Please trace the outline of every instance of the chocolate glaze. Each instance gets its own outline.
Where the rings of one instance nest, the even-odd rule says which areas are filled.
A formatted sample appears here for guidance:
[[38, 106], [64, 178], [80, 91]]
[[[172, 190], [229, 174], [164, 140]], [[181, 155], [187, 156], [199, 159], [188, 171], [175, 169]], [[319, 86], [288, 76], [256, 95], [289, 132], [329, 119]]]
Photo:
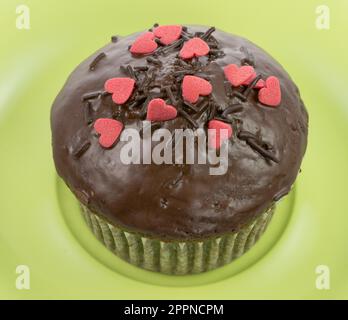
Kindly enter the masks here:
[[[97, 136], [90, 121], [86, 121], [86, 105], [90, 108], [87, 115], [93, 118], [93, 123], [97, 118], [106, 117], [120, 119], [126, 127], [141, 128], [141, 121], [146, 109], [144, 102], [150, 94], [161, 96], [160, 83], [169, 85], [175, 82], [173, 75], [178, 65], [188, 63], [178, 61], [178, 48], [166, 54], [153, 56], [162, 63], [153, 63], [147, 56], [135, 57], [127, 50], [139, 33], [118, 40], [107, 45], [80, 64], [70, 76], [53, 104], [51, 115], [52, 139], [54, 160], [58, 173], [81, 202], [110, 222], [130, 230], [163, 239], [196, 239], [221, 234], [239, 229], [289, 191], [296, 178], [307, 143], [308, 116], [296, 86], [281, 66], [264, 51], [247, 40], [216, 29], [212, 34], [217, 43], [213, 45], [215, 58], [201, 57], [196, 63], [203, 65], [194, 74], [208, 78], [213, 86], [212, 100], [221, 113], [232, 103], [227, 94], [223, 67], [231, 63], [253, 63], [257, 73], [265, 78], [273, 74], [280, 80], [282, 99], [280, 106], [276, 108], [264, 106], [258, 102], [256, 89], [249, 93], [242, 110], [238, 110], [234, 133], [229, 143], [229, 170], [225, 175], [213, 176], [208, 174], [209, 165], [123, 165], [118, 158], [123, 143], [119, 142], [111, 149], [104, 149], [99, 145]], [[151, 69], [153, 87], [137, 102], [131, 101], [123, 106], [114, 105], [109, 95], [103, 93], [105, 81], [110, 78], [128, 76], [126, 65], [131, 65], [133, 70]], [[261, 137], [279, 162], [270, 161], [256, 151], [244, 140], [237, 137], [239, 131], [245, 131]], [[162, 127], [172, 129], [191, 126], [180, 114], [176, 119], [161, 123]], [[207, 120], [204, 111], [202, 116], [193, 115], [194, 120], [200, 127], [205, 126]], [[207, 27], [189, 26], [184, 36], [190, 33], [205, 32]], [[101, 92], [87, 103], [80, 98], [90, 92]], [[102, 53], [102, 57], [91, 71], [89, 66]]]

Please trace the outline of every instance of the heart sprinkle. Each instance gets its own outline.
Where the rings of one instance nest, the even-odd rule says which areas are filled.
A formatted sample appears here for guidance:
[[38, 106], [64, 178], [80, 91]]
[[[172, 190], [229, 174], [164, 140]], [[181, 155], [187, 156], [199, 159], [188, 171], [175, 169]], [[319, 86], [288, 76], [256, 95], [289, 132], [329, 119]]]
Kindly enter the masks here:
[[261, 88], [258, 94], [258, 98], [261, 103], [269, 106], [276, 107], [280, 104], [281, 100], [281, 95], [280, 84], [278, 78], [274, 76], [271, 76], [266, 79], [265, 83], [265, 87]]
[[261, 79], [256, 83], [257, 84], [253, 87], [256, 89], [260, 89], [264, 87], [265, 87], [265, 81]]
[[100, 118], [95, 121], [94, 126], [95, 131], [100, 134], [99, 141], [100, 145], [104, 147], [105, 148], [110, 148], [115, 142], [119, 136], [123, 128], [123, 124], [119, 121], [113, 119], [105, 118]]
[[147, 54], [151, 53], [156, 50], [158, 45], [157, 44], [154, 40], [155, 36], [153, 32], [146, 32], [138, 37], [132, 45], [130, 49], [130, 52], [134, 54]]
[[180, 25], [166, 25], [164, 26], [160, 26], [154, 29], [154, 35], [158, 38], [159, 38], [162, 44], [167, 45], [168, 45], [179, 39], [181, 35], [182, 31], [182, 26]]
[[150, 101], [147, 108], [147, 115], [146, 119], [150, 121], [165, 121], [170, 120], [176, 118], [177, 114], [177, 112], [176, 108], [170, 105], [167, 105], [165, 101], [164, 100], [159, 98], [155, 98]]
[[225, 76], [227, 79], [232, 85], [232, 86], [237, 87], [241, 85], [247, 85], [252, 82], [252, 81], [256, 76], [255, 69], [251, 66], [243, 66], [239, 67], [235, 64], [229, 64], [224, 68], [224, 72]]
[[184, 77], [182, 84], [182, 95], [185, 101], [187, 101], [191, 103], [195, 103], [199, 100], [199, 96], [206, 96], [212, 93], [212, 85], [206, 80], [202, 78], [194, 76], [188, 75]]
[[123, 104], [128, 100], [132, 93], [134, 89], [135, 84], [135, 80], [130, 78], [113, 78], [106, 81], [104, 87], [107, 92], [112, 93], [112, 100], [117, 104]]
[[180, 51], [179, 56], [183, 59], [190, 59], [194, 57], [198, 57], [207, 55], [209, 53], [210, 49], [207, 43], [200, 38], [196, 37], [193, 38], [184, 43], [184, 45]]
[[[208, 124], [208, 132], [209, 146], [212, 148], [216, 149], [220, 149], [221, 146], [223, 142], [231, 137], [233, 132], [230, 124], [217, 120], [210, 120]], [[224, 132], [220, 130], [225, 130], [227, 134], [227, 137]]]

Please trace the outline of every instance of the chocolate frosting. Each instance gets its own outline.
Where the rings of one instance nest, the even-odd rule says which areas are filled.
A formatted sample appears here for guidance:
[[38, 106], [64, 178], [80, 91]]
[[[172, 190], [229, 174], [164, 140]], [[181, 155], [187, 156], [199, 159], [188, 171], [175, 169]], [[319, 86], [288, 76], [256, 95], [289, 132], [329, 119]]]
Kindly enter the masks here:
[[[166, 53], [161, 46], [153, 55], [133, 56], [128, 49], [140, 33], [121, 38], [113, 37], [110, 43], [80, 64], [70, 76], [54, 102], [51, 115], [52, 140], [54, 160], [58, 173], [76, 196], [83, 204], [112, 223], [128, 230], [163, 239], [197, 239], [225, 233], [237, 230], [268, 208], [277, 200], [288, 193], [296, 178], [307, 144], [308, 116], [297, 87], [279, 64], [264, 51], [247, 40], [215, 29], [206, 39], [212, 51], [208, 56], [181, 64], [178, 52], [182, 43], [177, 43], [177, 48], [168, 48]], [[159, 96], [168, 101], [163, 85], [173, 85], [175, 98], [182, 94], [175, 91], [175, 87], [182, 79], [175, 72], [184, 68], [191, 69], [191, 73], [208, 79], [214, 88], [210, 98], [203, 98], [198, 103], [203, 104], [205, 99], [213, 102], [220, 114], [235, 102], [242, 104], [242, 110], [229, 116], [233, 124], [233, 135], [229, 142], [229, 168], [225, 175], [209, 175], [210, 164], [158, 165], [154, 164], [125, 165], [120, 162], [119, 154], [124, 142], [118, 142], [110, 149], [103, 148], [98, 142], [98, 136], [93, 128], [93, 122], [99, 118], [117, 118], [128, 128], [141, 129], [148, 100], [144, 101], [147, 97]], [[223, 69], [228, 64], [250, 64], [254, 66], [256, 73], [264, 79], [272, 75], [279, 79], [282, 97], [280, 105], [276, 108], [263, 105], [258, 101], [257, 90], [252, 89], [245, 102], [238, 99], [238, 92], [229, 96]], [[104, 82], [112, 77], [132, 77], [132, 70], [142, 70], [136, 66], [145, 66], [149, 69], [137, 74], [137, 87], [130, 100], [123, 106], [116, 105], [104, 90]], [[243, 137], [243, 132], [248, 132], [258, 137], [277, 161], [272, 161], [250, 145]], [[186, 119], [180, 115], [176, 119], [160, 123], [161, 127], [171, 129], [192, 127]], [[209, 28], [198, 26], [188, 26], [182, 37], [201, 36]], [[185, 109], [200, 127], [205, 127], [209, 113], [195, 114]], [[145, 73], [150, 80], [143, 91], [139, 90]], [[133, 68], [127, 70], [127, 64]]]

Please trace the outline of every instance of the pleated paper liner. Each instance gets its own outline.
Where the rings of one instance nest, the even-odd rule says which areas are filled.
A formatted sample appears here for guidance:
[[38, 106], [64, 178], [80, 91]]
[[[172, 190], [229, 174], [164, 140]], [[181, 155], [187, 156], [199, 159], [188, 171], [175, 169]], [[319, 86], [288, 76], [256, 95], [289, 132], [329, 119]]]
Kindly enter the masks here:
[[125, 231], [110, 224], [104, 219], [92, 212], [86, 207], [81, 205], [83, 215], [89, 227], [99, 240], [110, 250], [119, 257], [127, 261], [132, 264], [147, 270], [169, 274], [183, 275], [188, 274], [195, 274], [214, 269], [227, 264], [239, 257], [251, 248], [265, 231], [272, 217], [275, 210], [275, 204], [243, 228], [237, 232], [232, 233], [197, 241], [164, 241], [145, 237], [135, 233]]

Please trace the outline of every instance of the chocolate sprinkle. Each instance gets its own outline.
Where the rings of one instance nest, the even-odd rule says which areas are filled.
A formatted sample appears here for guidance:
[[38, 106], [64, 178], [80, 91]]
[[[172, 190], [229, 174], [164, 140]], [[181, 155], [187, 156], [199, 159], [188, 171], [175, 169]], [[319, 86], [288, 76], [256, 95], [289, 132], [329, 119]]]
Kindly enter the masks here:
[[187, 40], [188, 40], [193, 37], [194, 36], [192, 36], [189, 34], [185, 32], [182, 32], [182, 36], [181, 34], [182, 38], [182, 39]]
[[158, 66], [162, 66], [162, 62], [159, 60], [152, 57], [147, 57], [146, 60], [149, 64], [150, 63], [154, 64]]
[[201, 39], [206, 40], [210, 37], [210, 35], [217, 29], [214, 27], [212, 27], [208, 29], [201, 37]]
[[219, 45], [218, 47], [218, 44], [211, 42], [207, 42], [207, 43], [211, 50], [212, 49], [218, 49]]
[[96, 56], [89, 66], [89, 70], [91, 71], [95, 70], [96, 67], [100, 60], [101, 60], [106, 57], [106, 54], [103, 52], [100, 53], [100, 54]]
[[235, 104], [231, 105], [224, 110], [222, 114], [223, 117], [227, 117], [228, 115], [232, 113], [236, 113], [241, 111], [243, 110], [243, 106], [242, 105], [238, 103], [239, 104]]
[[92, 123], [93, 121], [91, 113], [92, 106], [90, 101], [87, 101], [86, 103], [84, 112], [86, 124], [88, 125]]
[[255, 63], [253, 55], [252, 55], [246, 47], [242, 46], [241, 48], [240, 46], [240, 51], [243, 52], [244, 52], [245, 56], [241, 61], [242, 66], [243, 65], [248, 64], [246, 65], [254, 66], [255, 68]]
[[145, 116], [147, 112], [147, 107], [149, 103], [153, 98], [151, 95], [149, 95], [144, 102], [141, 111], [140, 109], [140, 114], [141, 118], [145, 117]]
[[126, 69], [130, 77], [135, 80], [138, 80], [136, 75], [132, 67], [133, 66], [127, 65]]
[[247, 97], [242, 93], [238, 91], [234, 91], [232, 95], [233, 96], [238, 98], [242, 101], [245, 102], [247, 99]]
[[97, 92], [92, 92], [84, 94], [81, 98], [82, 101], [91, 100], [89, 99], [94, 99], [100, 96], [102, 92], [100, 91], [95, 91]]
[[154, 80], [155, 76], [155, 71], [156, 71], [154, 67], [151, 67], [145, 74], [144, 78], [139, 87], [138, 88], [139, 91], [143, 91], [144, 93], [148, 92], [150, 84]]
[[171, 90], [170, 86], [168, 86], [164, 87], [164, 88], [166, 92], [168, 97], [173, 105], [176, 105], [177, 103], [177, 101], [173, 94], [172, 90]]
[[111, 93], [107, 91], [102, 91], [100, 95], [101, 97], [105, 97], [106, 96], [111, 95]]
[[163, 46], [163, 44], [160, 39], [156, 38], [154, 40], [159, 46]]
[[146, 100], [146, 96], [144, 95], [138, 95], [133, 102], [129, 105], [129, 109], [133, 109], [141, 104]]
[[148, 70], [148, 66], [136, 66], [135, 65], [134, 70], [141, 71], [147, 71]]
[[139, 101], [147, 99], [146, 98], [146, 96], [144, 95], [136, 95], [135, 100], [135, 101]]
[[178, 48], [184, 43], [184, 39], [182, 39], [184, 38], [180, 39], [174, 42], [170, 45], [162, 48], [161, 52], [165, 54], [166, 54]]
[[217, 109], [217, 105], [216, 104], [212, 102], [210, 105], [211, 105], [209, 114], [208, 119], [208, 121], [212, 120], [215, 117]]
[[118, 37], [114, 35], [114, 36], [111, 37], [111, 42], [116, 43], [118, 41]]
[[264, 157], [269, 159], [277, 163], [279, 163], [279, 161], [273, 154], [266, 150], [261, 146], [257, 144], [255, 140], [251, 139], [247, 139], [246, 141], [252, 148], [258, 152]]
[[253, 81], [249, 84], [243, 93], [244, 96], [247, 97], [248, 97], [251, 91], [260, 79], [262, 78], [261, 75], [257, 75]]
[[175, 64], [184, 68], [190, 68], [191, 66], [190, 64], [181, 59], [177, 59], [175, 63]]
[[254, 134], [250, 132], [246, 131], [240, 131], [238, 135], [238, 139], [239, 138], [243, 140], [252, 139], [258, 140], [258, 137]]
[[173, 76], [176, 77], [188, 75], [192, 75], [194, 74], [194, 70], [180, 70], [173, 72]]
[[191, 116], [184, 111], [185, 110], [179, 109], [178, 108], [178, 113], [190, 123], [193, 127], [197, 129], [199, 126], [194, 119], [190, 117]]
[[258, 139], [259, 138], [252, 133], [247, 131], [241, 131], [238, 135], [238, 139], [245, 140], [249, 145], [249, 146], [259, 153], [265, 158], [273, 161], [277, 163], [279, 162], [279, 159], [274, 155], [263, 147], [264, 143]]
[[192, 104], [184, 100], [183, 102], [184, 104], [185, 105], [195, 112], [196, 113], [200, 110]]
[[86, 142], [79, 147], [75, 152], [74, 150], [73, 156], [75, 159], [79, 159], [89, 148], [91, 145], [92, 144], [88, 141]]
[[156, 73], [156, 69], [154, 67], [151, 70], [150, 68], [147, 74], [146, 73], [147, 80], [146, 78], [146, 83], [144, 80], [143, 87], [144, 92], [147, 92], [149, 88], [149, 86], [151, 83], [151, 82], [155, 80]]
[[148, 72], [146, 72], [144, 77], [142, 81], [138, 87], [139, 92], [140, 91], [144, 91], [144, 89], [146, 86], [148, 82]]
[[209, 106], [209, 100], [203, 100], [202, 104], [200, 105], [199, 114], [201, 114], [206, 111], [206, 110]]

